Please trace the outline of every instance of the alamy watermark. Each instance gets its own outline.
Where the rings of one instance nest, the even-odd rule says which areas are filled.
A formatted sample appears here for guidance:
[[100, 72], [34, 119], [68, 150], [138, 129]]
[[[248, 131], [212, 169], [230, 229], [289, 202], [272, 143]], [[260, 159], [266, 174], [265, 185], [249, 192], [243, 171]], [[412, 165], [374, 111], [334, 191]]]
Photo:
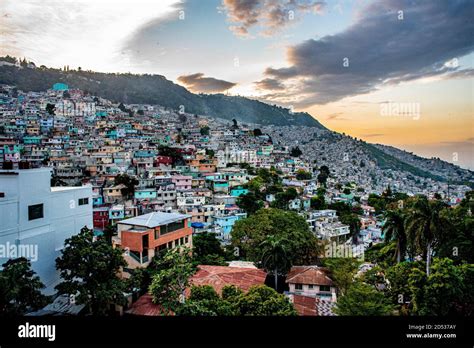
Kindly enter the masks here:
[[364, 245], [356, 245], [356, 246], [345, 244], [338, 244], [335, 242], [327, 244], [324, 248], [324, 256], [327, 258], [354, 258], [360, 261], [364, 261], [364, 254], [365, 252]]
[[19, 258], [23, 257], [35, 263], [38, 259], [38, 245], [34, 244], [13, 244], [9, 242], [4, 243], [6, 244], [0, 244], [0, 258], [13, 259]]
[[414, 120], [419, 120], [421, 115], [421, 108], [420, 103], [416, 102], [385, 102], [380, 104], [380, 115], [386, 117], [394, 116], [395, 117], [406, 117], [411, 118]]

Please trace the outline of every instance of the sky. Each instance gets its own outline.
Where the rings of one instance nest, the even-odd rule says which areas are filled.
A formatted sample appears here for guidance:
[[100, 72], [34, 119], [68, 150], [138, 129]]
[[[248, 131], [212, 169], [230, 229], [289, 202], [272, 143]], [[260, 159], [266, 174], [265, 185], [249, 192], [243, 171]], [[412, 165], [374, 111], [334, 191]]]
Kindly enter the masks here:
[[330, 129], [372, 142], [392, 145], [428, 157], [434, 156], [474, 170], [474, 20], [474, 0], [437, 1], [395, 0], [325, 0], [158, 0], [0, 0], [0, 55], [7, 54], [32, 60], [38, 65], [87, 69], [105, 72], [123, 72], [160, 74], [194, 92], [241, 95], [307, 112]]

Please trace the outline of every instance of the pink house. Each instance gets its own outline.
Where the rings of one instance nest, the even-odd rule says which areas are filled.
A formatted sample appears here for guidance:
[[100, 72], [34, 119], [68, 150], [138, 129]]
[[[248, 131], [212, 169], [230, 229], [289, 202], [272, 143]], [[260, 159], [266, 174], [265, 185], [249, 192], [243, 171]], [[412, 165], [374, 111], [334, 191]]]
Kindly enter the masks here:
[[192, 187], [192, 176], [174, 175], [171, 179], [174, 184], [175, 184], [177, 192], [178, 191], [183, 191], [190, 190]]

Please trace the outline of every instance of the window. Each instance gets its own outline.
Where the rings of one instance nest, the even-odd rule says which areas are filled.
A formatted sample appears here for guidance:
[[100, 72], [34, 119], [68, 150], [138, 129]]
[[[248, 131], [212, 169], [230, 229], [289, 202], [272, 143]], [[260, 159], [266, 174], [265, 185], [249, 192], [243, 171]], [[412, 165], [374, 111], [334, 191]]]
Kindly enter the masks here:
[[319, 288], [320, 291], [329, 292], [330, 290], [330, 286], [322, 285], [320, 285]]
[[29, 221], [42, 218], [44, 217], [43, 210], [43, 204], [35, 204], [37, 205], [32, 205], [28, 207], [28, 219]]
[[160, 230], [156, 229], [154, 231], [154, 238], [155, 240], [159, 238], [159, 231]]
[[295, 289], [298, 290], [302, 290], [303, 288], [302, 284], [295, 284]]
[[182, 236], [180, 239], [180, 245], [183, 245], [184, 243], [184, 239]]
[[85, 197], [87, 198], [80, 198], [78, 201], [79, 206], [84, 205], [88, 205], [89, 203], [89, 198]]
[[171, 223], [167, 225], [161, 227], [161, 234], [165, 234], [168, 233], [181, 229], [185, 227], [184, 223], [184, 219], [180, 221]]
[[309, 284], [308, 287], [309, 289], [313, 289], [314, 287], [314, 285], [313, 284]]
[[186, 237], [184, 239], [186, 244], [187, 244], [189, 240], [188, 236], [184, 236]]
[[173, 242], [168, 242], [167, 244], [167, 248], [170, 249], [174, 248], [173, 247]]

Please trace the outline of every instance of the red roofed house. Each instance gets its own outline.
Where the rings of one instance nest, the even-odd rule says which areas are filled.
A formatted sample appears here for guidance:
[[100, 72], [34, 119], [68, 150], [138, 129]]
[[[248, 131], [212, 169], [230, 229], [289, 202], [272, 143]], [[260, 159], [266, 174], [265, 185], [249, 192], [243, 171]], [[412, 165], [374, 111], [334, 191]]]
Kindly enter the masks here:
[[300, 316], [333, 316], [335, 315], [333, 311], [335, 304], [336, 303], [325, 300], [323, 300], [317, 297], [298, 295], [294, 294], [290, 294], [289, 297], [295, 309]]
[[293, 266], [287, 276], [286, 281], [289, 285], [289, 293], [295, 295], [300, 295], [317, 298], [333, 302], [336, 302], [336, 288], [334, 283], [328, 275], [329, 271], [325, 268], [316, 266]]
[[[224, 286], [229, 285], [234, 285], [247, 292], [251, 286], [258, 285], [264, 285], [266, 277], [266, 272], [255, 267], [251, 268], [247, 266], [243, 267], [217, 266], [202, 265], [198, 265], [198, 271], [191, 277], [190, 283], [197, 286], [206, 285], [212, 286], [220, 295]], [[130, 315], [149, 316], [174, 315], [174, 313], [166, 313], [160, 305], [152, 303], [152, 294], [145, 294], [138, 299], [125, 313]], [[186, 292], [187, 297], [191, 292], [189, 287]]]
[[223, 287], [227, 285], [234, 285], [246, 292], [251, 286], [260, 285], [264, 285], [266, 277], [266, 272], [260, 269], [255, 268], [241, 267], [218, 266], [204, 265], [198, 265], [198, 271], [190, 278], [190, 283], [195, 286], [208, 285], [212, 286], [218, 294], [221, 294]]
[[152, 300], [152, 295], [147, 293], [141, 296], [125, 313], [130, 315], [147, 316], [156, 316], [171, 315], [175, 314], [172, 312], [168, 312], [164, 311], [162, 306], [158, 304], [154, 304]]

